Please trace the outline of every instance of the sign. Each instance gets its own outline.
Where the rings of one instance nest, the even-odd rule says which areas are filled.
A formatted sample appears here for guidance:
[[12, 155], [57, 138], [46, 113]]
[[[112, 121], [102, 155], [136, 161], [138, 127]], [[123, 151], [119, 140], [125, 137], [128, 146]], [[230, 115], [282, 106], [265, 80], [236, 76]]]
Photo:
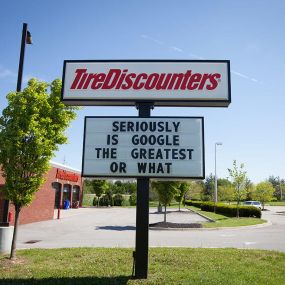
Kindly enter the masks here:
[[58, 169], [57, 168], [56, 178], [63, 180], [71, 181], [74, 182], [78, 182], [79, 178], [79, 176], [73, 173], [68, 172], [64, 170]]
[[127, 60], [123, 61], [117, 60], [106, 60], [88, 61], [64, 60], [63, 75], [62, 100], [65, 104], [76, 105], [133, 105], [137, 103], [145, 101], [154, 102], [154, 106], [193, 106], [216, 107], [226, 107], [231, 103], [230, 86], [230, 62], [226, 60], [133, 60]]
[[173, 179], [174, 178], [197, 178], [204, 179], [205, 175], [204, 162], [204, 121], [202, 117], [152, 117], [148, 118], [130, 117], [85, 117], [82, 176], [89, 177], [138, 177], [161, 178]]

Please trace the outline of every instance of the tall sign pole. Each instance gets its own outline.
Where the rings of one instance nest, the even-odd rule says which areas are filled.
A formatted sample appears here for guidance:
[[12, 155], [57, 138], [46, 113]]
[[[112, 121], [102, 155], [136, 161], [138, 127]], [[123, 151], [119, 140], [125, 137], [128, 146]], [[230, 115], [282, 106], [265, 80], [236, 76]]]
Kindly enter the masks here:
[[[136, 230], [135, 255], [135, 278], [140, 279], [146, 279], [148, 275], [148, 254], [149, 232], [149, 187], [150, 179], [147, 177], [143, 177], [141, 178], [137, 178], [137, 196], [136, 219]], [[141, 118], [149, 118], [151, 115], [151, 108], [153, 107], [153, 103], [138, 103], [137, 106], [140, 119]]]

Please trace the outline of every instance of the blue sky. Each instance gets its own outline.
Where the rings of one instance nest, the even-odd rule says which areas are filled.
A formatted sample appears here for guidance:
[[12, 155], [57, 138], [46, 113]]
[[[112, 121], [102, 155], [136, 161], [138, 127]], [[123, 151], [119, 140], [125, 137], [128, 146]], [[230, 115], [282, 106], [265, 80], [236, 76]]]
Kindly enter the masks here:
[[[24, 74], [24, 82], [33, 77], [48, 81], [62, 76], [63, 59], [227, 59], [231, 60], [232, 104], [227, 108], [155, 108], [151, 115], [164, 116], [205, 116], [205, 126], [206, 174], [214, 173], [214, 143], [220, 141], [224, 144], [217, 149], [217, 168], [219, 177], [228, 177], [227, 168], [231, 167], [234, 159], [240, 163], [244, 163], [250, 179], [256, 183], [273, 175], [285, 178], [285, 140], [284, 105], [285, 101], [284, 86], [285, 47], [284, 30], [285, 2], [276, 0], [226, 1], [156, 0], [134, 1], [85, 1], [62, 0], [36, 1], [27, 0], [21, 1], [10, 0], [0, 2], [1, 43], [0, 62], [0, 110], [6, 106], [6, 96], [9, 91], [15, 90], [16, 85], [22, 26], [22, 22], [27, 22], [33, 38], [33, 45], [26, 47]], [[78, 113], [78, 117], [68, 130], [69, 144], [61, 147], [54, 160], [77, 168], [81, 168], [83, 129], [83, 119], [85, 115], [128, 116], [138, 115], [135, 107], [86, 107]]]

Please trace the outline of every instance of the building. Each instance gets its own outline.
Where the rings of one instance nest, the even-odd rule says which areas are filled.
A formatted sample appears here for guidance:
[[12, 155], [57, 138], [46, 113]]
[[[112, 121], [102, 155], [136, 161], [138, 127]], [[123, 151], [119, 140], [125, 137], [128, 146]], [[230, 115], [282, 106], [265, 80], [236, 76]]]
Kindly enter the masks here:
[[[54, 209], [63, 208], [66, 200], [70, 201], [70, 207], [76, 208], [82, 205], [82, 182], [81, 173], [79, 170], [54, 162], [49, 163], [51, 167], [46, 175], [45, 182], [40, 189], [35, 195], [33, 202], [28, 206], [24, 207], [21, 212], [19, 224], [24, 224], [53, 219], [54, 217]], [[5, 201], [3, 196], [0, 192], [0, 222], [5, 223], [8, 218], [10, 224], [14, 224], [14, 207], [12, 203], [9, 203], [7, 212], [7, 202], [5, 208]], [[5, 180], [0, 173], [0, 187], [3, 187]]]

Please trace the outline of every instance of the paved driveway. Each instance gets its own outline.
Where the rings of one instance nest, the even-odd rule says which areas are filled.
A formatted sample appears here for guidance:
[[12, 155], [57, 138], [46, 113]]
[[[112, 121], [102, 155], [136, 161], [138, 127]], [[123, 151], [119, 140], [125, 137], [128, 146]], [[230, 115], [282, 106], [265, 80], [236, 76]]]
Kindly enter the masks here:
[[[136, 214], [134, 208], [83, 208], [64, 211], [62, 210], [61, 219], [24, 225], [20, 226], [18, 238], [18, 248], [50, 248], [73, 247], [135, 247], [135, 218]], [[268, 211], [263, 211], [263, 217], [273, 224], [265, 227], [247, 228], [223, 229], [194, 229], [182, 231], [174, 230], [161, 231], [155, 230], [149, 230], [149, 245], [154, 247], [161, 246], [200, 247], [224, 247], [247, 248], [269, 249], [283, 251], [285, 252], [285, 207], [267, 207]], [[180, 214], [173, 212], [168, 215], [168, 221], [179, 222], [196, 222], [204, 220], [199, 216], [189, 212]], [[151, 223], [163, 220], [163, 215], [154, 213], [156, 209], [150, 209], [150, 221]], [[32, 240], [37, 240], [38, 242], [31, 244], [25, 243]]]

